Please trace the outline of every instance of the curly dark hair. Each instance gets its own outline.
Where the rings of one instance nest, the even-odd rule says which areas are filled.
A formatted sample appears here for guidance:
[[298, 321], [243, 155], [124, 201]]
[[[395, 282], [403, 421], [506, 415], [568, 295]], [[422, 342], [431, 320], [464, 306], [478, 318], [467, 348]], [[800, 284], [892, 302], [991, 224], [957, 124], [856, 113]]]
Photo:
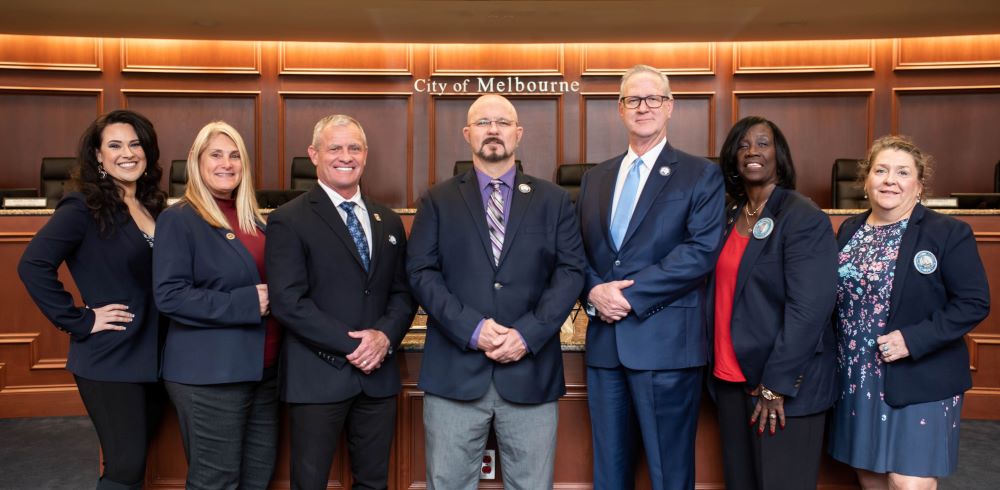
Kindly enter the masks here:
[[748, 116], [737, 122], [730, 131], [722, 147], [720, 154], [720, 164], [723, 171], [726, 191], [732, 199], [739, 201], [745, 198], [745, 188], [738, 171], [738, 150], [740, 141], [751, 128], [759, 124], [765, 124], [769, 126], [774, 136], [774, 145], [778, 186], [788, 189], [795, 189], [795, 171], [789, 147], [786, 139], [776, 124], [765, 118], [758, 116]]
[[80, 140], [77, 158], [77, 165], [72, 172], [70, 187], [81, 192], [84, 196], [87, 205], [98, 224], [100, 233], [105, 236], [110, 235], [124, 222], [123, 217], [128, 216], [128, 211], [123, 199], [123, 190], [110, 178], [102, 178], [99, 169], [101, 165], [97, 160], [97, 154], [101, 148], [103, 132], [108, 125], [119, 123], [129, 124], [135, 130], [146, 159], [146, 170], [136, 183], [136, 198], [150, 213], [154, 220], [166, 206], [166, 194], [158, 187], [163, 172], [159, 164], [159, 151], [157, 137], [152, 124], [145, 116], [129, 110], [115, 110], [100, 116], [85, 130]]

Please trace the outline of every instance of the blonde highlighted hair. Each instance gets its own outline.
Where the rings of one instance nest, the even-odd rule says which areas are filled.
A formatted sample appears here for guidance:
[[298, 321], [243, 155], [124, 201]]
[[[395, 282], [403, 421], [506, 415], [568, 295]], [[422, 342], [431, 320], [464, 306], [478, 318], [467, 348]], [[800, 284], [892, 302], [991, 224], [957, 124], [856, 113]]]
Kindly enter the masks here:
[[240, 231], [255, 236], [258, 231], [258, 223], [263, 222], [254, 191], [250, 160], [244, 141], [237, 130], [224, 121], [214, 121], [201, 128], [193, 143], [187, 159], [186, 168], [188, 179], [183, 201], [194, 208], [197, 213], [207, 222], [214, 227], [232, 230], [231, 226], [217, 204], [211, 192], [201, 177], [200, 166], [200, 158], [206, 150], [211, 139], [220, 134], [227, 136], [234, 142], [240, 154], [241, 164], [240, 182], [235, 192], [235, 204]]

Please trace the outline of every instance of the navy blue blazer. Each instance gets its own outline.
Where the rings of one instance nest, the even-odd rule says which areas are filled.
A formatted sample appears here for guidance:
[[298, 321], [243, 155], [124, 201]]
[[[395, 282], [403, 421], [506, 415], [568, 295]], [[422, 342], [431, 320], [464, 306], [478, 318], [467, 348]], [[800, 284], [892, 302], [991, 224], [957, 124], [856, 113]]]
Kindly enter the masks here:
[[[910, 356], [885, 364], [885, 402], [896, 407], [924, 402], [940, 400], [963, 393], [972, 386], [969, 356], [963, 336], [981, 322], [989, 313], [990, 299], [988, 282], [971, 227], [966, 223], [928, 209], [919, 204], [914, 208], [902, 238], [896, 263], [886, 333], [899, 330], [903, 336]], [[838, 242], [841, 250], [869, 217], [869, 211], [843, 221], [838, 234]], [[919, 273], [914, 264], [914, 256], [921, 251], [929, 251], [937, 258], [937, 269], [928, 274]]]
[[163, 352], [162, 378], [168, 381], [197, 385], [214, 384], [262, 380], [264, 347], [266, 329], [264, 320], [261, 316], [256, 285], [261, 283], [259, 272], [252, 256], [233, 233], [225, 229], [212, 227], [189, 205], [182, 201], [164, 211], [157, 220], [157, 241], [153, 255], [153, 281], [156, 304], [169, 321]]
[[[475, 400], [484, 395], [492, 381], [500, 397], [515, 403], [536, 404], [557, 400], [565, 391], [559, 332], [579, 294], [583, 283], [584, 260], [577, 222], [567, 192], [549, 182], [517, 172], [499, 265], [495, 265], [490, 243], [483, 200], [474, 169], [434, 186], [421, 200], [411, 231], [407, 267], [414, 294], [429, 316], [419, 387], [431, 394], [458, 400]], [[528, 353], [518, 362], [502, 364], [490, 360], [483, 352], [468, 345], [479, 321], [488, 317], [517, 330], [527, 345]]]
[[389, 340], [392, 351], [396, 350], [410, 327], [416, 311], [416, 303], [411, 295], [405, 268], [406, 235], [400, 217], [390, 209], [363, 196], [371, 226], [371, 259], [369, 269], [365, 271], [357, 248], [332, 200], [317, 184], [313, 189], [277, 209], [269, 215], [266, 254], [271, 311], [284, 325], [286, 334], [280, 363], [282, 399], [292, 403], [331, 403], [345, 400], [363, 392], [370, 397], [389, 397], [399, 392], [401, 385], [397, 354], [391, 351], [384, 359], [381, 367], [366, 375], [344, 358], [360, 345], [360, 340], [348, 336], [348, 332], [372, 328], [381, 331]]
[[[732, 307], [731, 330], [733, 347], [749, 390], [761, 385], [786, 396], [783, 407], [787, 416], [798, 416], [819, 413], [831, 407], [836, 398], [836, 338], [831, 321], [836, 299], [837, 267], [837, 247], [829, 217], [806, 198], [795, 191], [776, 187], [768, 200], [760, 217], [773, 219], [774, 227], [770, 235], [761, 239], [751, 237], [740, 262]], [[727, 214], [727, 230], [723, 243], [736, 226], [746, 225], [741, 216], [744, 202], [732, 206]], [[714, 278], [713, 274], [708, 312], [709, 337], [714, 336]]]
[[[28, 292], [44, 315], [58, 328], [70, 334], [71, 338], [66, 368], [72, 373], [90, 380], [124, 382], [155, 382], [158, 377], [158, 339], [160, 318], [152, 296], [152, 250], [139, 229], [127, 214], [120, 216], [122, 224], [106, 237], [102, 237], [82, 194], [74, 192], [63, 198], [50, 219], [37, 233], [25, 250], [18, 265], [18, 273]], [[91, 309], [113, 303], [127, 305], [134, 318], [123, 331], [102, 331], [91, 335], [96, 316]], [[78, 306], [58, 278], [58, 267], [65, 261], [86, 306]]]
[[584, 174], [577, 207], [588, 264], [581, 301], [585, 303], [590, 290], [599, 283], [630, 278], [636, 282], [622, 292], [633, 308], [628, 316], [615, 324], [608, 324], [592, 316], [587, 330], [586, 361], [589, 366], [611, 368], [621, 365], [638, 370], [680, 369], [705, 365], [709, 357], [705, 328], [704, 289], [707, 275], [714, 269], [723, 230], [724, 204], [723, 178], [718, 165], [675, 149], [667, 143], [655, 163], [639, 197], [620, 249], [616, 249], [610, 236], [610, 215], [617, 176], [624, 154], [606, 161]]

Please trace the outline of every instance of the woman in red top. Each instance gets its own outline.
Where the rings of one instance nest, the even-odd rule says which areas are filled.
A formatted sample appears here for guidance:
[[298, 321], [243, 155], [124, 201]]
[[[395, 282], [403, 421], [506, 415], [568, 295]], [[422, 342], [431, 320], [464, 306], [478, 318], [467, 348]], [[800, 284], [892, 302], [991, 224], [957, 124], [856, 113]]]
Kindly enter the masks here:
[[747, 117], [738, 122], [729, 133], [721, 151], [721, 165], [731, 203], [723, 246], [710, 289], [714, 293], [709, 322], [714, 351], [710, 388], [717, 403], [727, 489], [815, 489], [818, 473], [825, 416], [834, 399], [834, 340], [831, 317], [835, 299], [837, 251], [829, 218], [808, 199], [794, 191], [795, 173], [787, 142], [777, 125], [761, 117]]
[[265, 235], [252, 184], [251, 166], [243, 139], [233, 127], [223, 122], [213, 122], [200, 129], [186, 161], [189, 179], [183, 201], [163, 212], [157, 223], [159, 241], [154, 249], [154, 287], [156, 303], [170, 321], [164, 348], [162, 375], [169, 395], [176, 408], [189, 469], [185, 488], [212, 489], [266, 489], [273, 471], [278, 433], [278, 405], [276, 363], [280, 333], [277, 325], [270, 316], [264, 264]]

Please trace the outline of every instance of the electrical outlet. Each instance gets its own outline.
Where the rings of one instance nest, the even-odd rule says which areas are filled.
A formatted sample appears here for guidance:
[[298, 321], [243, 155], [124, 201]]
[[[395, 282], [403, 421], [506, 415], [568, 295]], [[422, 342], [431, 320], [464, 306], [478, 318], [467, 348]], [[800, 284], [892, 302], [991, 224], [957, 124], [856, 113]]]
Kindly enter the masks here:
[[481, 480], [496, 480], [496, 459], [495, 450], [491, 449], [486, 449], [482, 459], [482, 466], [480, 476]]

